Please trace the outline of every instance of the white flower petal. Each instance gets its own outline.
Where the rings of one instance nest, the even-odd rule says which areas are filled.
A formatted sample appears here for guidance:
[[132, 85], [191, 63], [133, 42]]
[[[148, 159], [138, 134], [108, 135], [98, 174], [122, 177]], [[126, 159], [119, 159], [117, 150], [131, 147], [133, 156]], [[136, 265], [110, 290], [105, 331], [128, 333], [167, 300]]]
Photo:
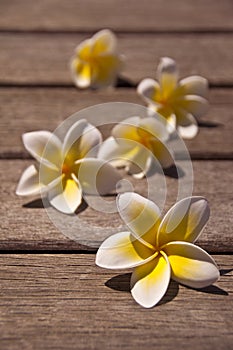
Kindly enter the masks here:
[[115, 138], [111, 136], [111, 137], [107, 138], [100, 146], [98, 154], [98, 158], [101, 159], [111, 162], [112, 165], [117, 167], [126, 166], [128, 163], [127, 159], [126, 161], [127, 156], [126, 155], [130, 153], [132, 150], [132, 143], [126, 142], [117, 142]]
[[71, 60], [70, 66], [71, 74], [73, 81], [77, 87], [81, 88], [87, 88], [92, 85], [91, 67], [89, 63], [88, 62], [84, 62], [78, 58], [77, 57], [73, 57]]
[[183, 109], [194, 116], [195, 117], [199, 117], [206, 113], [208, 109], [209, 105], [208, 106], [208, 101], [204, 98], [200, 96], [194, 95], [186, 95], [184, 96], [176, 99], [176, 101], [177, 107]]
[[111, 30], [107, 29], [103, 29], [95, 34], [92, 38], [93, 42], [93, 46], [92, 53], [94, 55], [101, 55], [112, 54], [116, 52], [117, 46], [117, 40], [115, 35]]
[[210, 285], [218, 280], [219, 276], [219, 272], [214, 261], [211, 256], [207, 254], [204, 250], [190, 243], [184, 242], [171, 242], [166, 245], [163, 249], [167, 255], [171, 266], [172, 274], [172, 278], [178, 282], [193, 288], [202, 288]]
[[176, 63], [173, 59], [167, 57], [163, 57], [160, 61], [157, 70], [157, 75], [161, 86], [163, 98], [165, 98], [169, 97], [176, 87], [177, 86], [178, 74]]
[[159, 84], [155, 80], [147, 78], [147, 79], [142, 80], [139, 84], [137, 88], [137, 93], [144, 99], [147, 104], [158, 105], [160, 106], [160, 104], [159, 100], [161, 96], [161, 90]]
[[145, 177], [148, 172], [150, 169], [152, 161], [151, 162], [152, 155], [150, 151], [146, 147], [139, 145], [133, 149], [132, 150], [132, 151], [125, 155], [126, 159], [128, 154], [128, 158], [129, 162], [126, 168], [126, 171], [130, 174], [139, 179]]
[[179, 84], [177, 88], [176, 94], [183, 95], [198, 95], [203, 97], [207, 97], [208, 93], [208, 80], [200, 76], [191, 76], [180, 80]]
[[90, 158], [85, 158], [76, 164], [77, 170], [75, 171], [75, 175], [79, 180], [81, 184], [83, 191], [87, 194], [104, 195], [116, 190], [117, 184], [122, 178], [117, 170], [111, 165], [105, 161], [100, 159]]
[[137, 130], [139, 125], [141, 121], [141, 118], [137, 116], [135, 116], [126, 119], [115, 126], [112, 130], [112, 136], [116, 138], [127, 139], [131, 140], [140, 141], [140, 138]]
[[174, 241], [183, 241], [192, 242], [196, 241], [199, 236], [204, 228], [209, 218], [210, 211], [207, 200], [202, 197], [195, 196], [189, 197], [183, 199], [178, 202], [167, 212], [162, 221], [159, 228], [158, 241], [159, 247], [169, 242]]
[[75, 161], [83, 158], [86, 156], [91, 157], [95, 157], [98, 152], [98, 146], [102, 141], [102, 137], [100, 131], [95, 127], [89, 123], [85, 119], [81, 119], [72, 125], [68, 131], [64, 139], [63, 148], [62, 152], [64, 156], [69, 158], [69, 161]]
[[167, 124], [166, 126], [169, 134], [173, 134], [176, 130], [177, 122], [176, 115], [172, 113], [168, 118], [167, 116]]
[[[196, 120], [191, 114], [187, 113], [185, 123], [186, 121], [186, 125], [179, 125], [178, 123], [177, 129], [178, 133], [182, 138], [187, 139], [191, 139], [195, 137], [197, 135], [198, 131], [198, 126]], [[183, 121], [184, 123], [184, 118]]]
[[16, 190], [16, 194], [20, 196], [24, 196], [41, 194], [41, 192], [44, 188], [44, 186], [43, 185], [39, 183], [39, 175], [37, 170], [35, 166], [34, 165], [30, 165], [23, 173], [21, 177]]
[[83, 41], [77, 46], [75, 50], [76, 56], [78, 58], [83, 62], [87, 61], [90, 57], [92, 52], [93, 44], [94, 43], [92, 38], [90, 38]]
[[73, 179], [68, 179], [63, 177], [63, 179], [56, 184], [53, 188], [49, 190], [48, 195], [49, 202], [50, 202], [53, 207], [57, 209], [57, 210], [66, 214], [73, 214], [77, 208], [78, 208], [82, 201], [82, 190], [80, 185], [78, 181], [74, 181]]
[[99, 248], [96, 257], [96, 264], [101, 267], [113, 269], [129, 268], [140, 265], [149, 260], [154, 258], [153, 257], [154, 252], [149, 248], [137, 240], [132, 236], [130, 232], [121, 232], [111, 236], [104, 241]]
[[60, 140], [55, 135], [50, 132], [46, 131], [36, 131], [34, 132], [30, 132], [23, 134], [22, 138], [25, 147], [28, 151], [37, 161], [42, 162], [48, 166], [55, 169], [61, 165], [61, 149], [62, 145]]
[[157, 112], [166, 122], [166, 129], [169, 135], [170, 135], [176, 131], [176, 115], [174, 114], [174, 110], [167, 106], [158, 107], [150, 105], [148, 108], [148, 115], [152, 117], [155, 112]]
[[110, 161], [117, 159], [121, 154], [119, 144], [114, 137], [110, 136], [100, 145], [98, 153], [98, 158]]
[[149, 200], [143, 197], [138, 194], [131, 192], [127, 192], [122, 194], [117, 197], [117, 205], [119, 213], [122, 218], [127, 225], [132, 231], [136, 237], [146, 244], [155, 245], [156, 241], [157, 230], [160, 223], [160, 211], [156, 204]]
[[150, 141], [150, 144], [152, 152], [155, 158], [160, 164], [163, 169], [167, 168], [174, 164], [174, 161], [173, 156], [170, 152], [166, 145], [166, 143], [162, 142], [157, 139]]
[[118, 72], [119, 72], [122, 66], [121, 56], [115, 55], [105, 55], [107, 56], [102, 56], [97, 58], [91, 66], [92, 82], [92, 87], [97, 88], [105, 87], [109, 86], [113, 86], [116, 84]]
[[61, 174], [61, 169], [53, 169], [42, 163], [41, 163], [39, 167], [39, 182], [44, 185], [48, 185], [63, 174]]
[[162, 256], [161, 254], [151, 261], [143, 265], [136, 267], [133, 272], [131, 279], [131, 292], [133, 297], [137, 303], [146, 308], [154, 307], [162, 298], [166, 292], [169, 284], [170, 278], [170, 266], [166, 256]]
[[157, 113], [154, 112], [154, 113], [153, 117], [150, 117], [142, 118], [139, 125], [139, 128], [138, 132], [140, 136], [143, 136], [143, 132], [141, 135], [141, 131], [142, 131], [146, 132], [155, 137], [160, 139], [161, 141], [165, 141], [169, 138], [169, 134], [166, 128], [166, 119]]

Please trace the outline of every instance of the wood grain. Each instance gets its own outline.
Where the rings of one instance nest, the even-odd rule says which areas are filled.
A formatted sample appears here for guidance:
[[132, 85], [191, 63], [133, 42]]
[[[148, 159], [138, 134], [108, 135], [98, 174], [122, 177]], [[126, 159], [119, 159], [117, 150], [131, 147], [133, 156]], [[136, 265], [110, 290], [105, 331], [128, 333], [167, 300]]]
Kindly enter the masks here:
[[[0, 95], [0, 158], [24, 158], [29, 156], [23, 146], [21, 139], [21, 135], [25, 132], [44, 129], [52, 131], [66, 118], [74, 113], [83, 109], [97, 104], [111, 102], [130, 102], [142, 105], [143, 101], [139, 97], [134, 89], [121, 89], [96, 92], [90, 91], [79, 91], [74, 88], [53, 89], [43, 88], [2, 88]], [[229, 89], [212, 89], [209, 96], [210, 102], [210, 107], [209, 111], [200, 121], [200, 131], [197, 137], [190, 141], [185, 141], [193, 159], [233, 159], [232, 135], [233, 131], [233, 126], [232, 122], [233, 114], [233, 90]], [[98, 122], [104, 122], [101, 114], [94, 119]], [[104, 121], [106, 124], [108, 120], [106, 116]]]
[[100, 28], [109, 27], [115, 30], [140, 30], [159, 31], [164, 30], [168, 31], [179, 30], [233, 30], [232, 17], [232, 2], [229, 0], [222, 0], [221, 2], [217, 0], [198, 0], [194, 2], [185, 0], [177, 0], [169, 1], [165, 6], [163, 0], [128, 1], [120, 0], [94, 0], [80, 1], [71, 0], [64, 2], [57, 0], [39, 0], [36, 4], [32, 4], [29, 0], [1, 0], [0, 7], [1, 16], [0, 21], [0, 30], [63, 30], [97, 30]]
[[[103, 235], [107, 236], [112, 233], [122, 231], [122, 222], [117, 213], [109, 214], [104, 210], [98, 211], [90, 207], [84, 207], [82, 211], [72, 219], [65, 215], [51, 216], [54, 212], [48, 212], [53, 222], [49, 219], [41, 201], [37, 198], [19, 198], [14, 193], [22, 171], [32, 162], [19, 160], [0, 160], [0, 179], [1, 205], [0, 214], [1, 218], [0, 225], [0, 250], [31, 250], [35, 251], [42, 250], [77, 250], [81, 249], [92, 250], [97, 247]], [[232, 231], [232, 198], [233, 194], [231, 184], [232, 180], [231, 176], [233, 163], [229, 161], [193, 161], [194, 179], [194, 194], [206, 197], [210, 203], [211, 215], [209, 222], [198, 242], [202, 247], [210, 252], [233, 252]], [[158, 195], [159, 201], [161, 193], [160, 182], [163, 178], [158, 174], [155, 179], [157, 181], [148, 184], [146, 180], [133, 180], [130, 176], [126, 177], [131, 183], [135, 192], [147, 196], [148, 188]], [[166, 175], [167, 195], [165, 208], [167, 209], [175, 203], [177, 196], [178, 180]], [[115, 196], [104, 198], [114, 203]], [[72, 238], [68, 239], [61, 232]], [[182, 161], [179, 166], [182, 170]]]
[[[28, 0], [0, 0], [0, 159], [0, 192], [1, 196], [0, 217], [0, 347], [5, 350], [32, 349], [70, 350], [77, 349], [154, 349], [231, 350], [233, 342], [232, 321], [232, 278], [233, 252], [232, 229], [233, 191], [232, 187], [233, 155], [232, 139], [233, 69], [232, 63], [233, 41], [232, 0], [173, 0], [166, 3], [162, 0], [127, 1], [121, 0], [39, 0], [33, 3]], [[204, 196], [208, 199], [211, 210], [210, 220], [197, 244], [213, 254], [220, 270], [221, 278], [215, 285], [199, 291], [186, 288], [172, 281], [166, 294], [158, 306], [150, 310], [143, 309], [135, 303], [129, 292], [130, 271], [109, 271], [96, 267], [94, 253], [103, 233], [107, 235], [121, 230], [122, 223], [117, 213], [109, 214], [83, 204], [80, 211], [71, 220], [64, 216], [57, 215], [50, 207], [44, 208], [40, 198], [20, 198], [15, 195], [16, 186], [22, 172], [33, 160], [22, 160], [28, 156], [22, 145], [21, 134], [31, 130], [45, 129], [53, 131], [65, 118], [86, 107], [105, 102], [120, 101], [143, 104], [135, 90], [137, 83], [145, 77], [155, 77], [155, 68], [161, 56], [170, 56], [178, 61], [181, 77], [196, 74], [206, 76], [213, 88], [210, 92], [210, 111], [200, 122], [200, 132], [195, 139], [186, 143], [193, 159], [202, 159], [193, 161], [194, 179], [194, 194]], [[116, 90], [96, 91], [79, 91], [73, 87], [69, 69], [69, 60], [78, 44], [98, 30], [108, 27], [117, 32], [120, 52], [127, 56], [121, 82]], [[176, 200], [178, 181], [172, 172], [166, 174], [167, 198], [165, 206], [166, 211]], [[125, 176], [135, 191], [147, 197], [148, 183], [144, 180], [137, 181]], [[181, 190], [185, 192], [187, 184], [183, 180], [190, 179], [183, 162], [179, 162], [180, 171], [185, 173], [181, 181]], [[162, 192], [160, 185], [161, 174], [156, 174], [156, 183], [152, 187], [159, 199]], [[102, 198], [110, 205], [115, 202], [115, 196]]]
[[[155, 69], [161, 56], [169, 56], [177, 60], [182, 77], [194, 74], [204, 75], [212, 84], [233, 84], [233, 71], [232, 58], [233, 44], [232, 35], [228, 34], [209, 34], [197, 35], [191, 34], [187, 35], [175, 34], [164, 35], [132, 33], [133, 34], [122, 34], [118, 35], [119, 41], [119, 51], [125, 55], [126, 59], [125, 68], [123, 74], [125, 78], [131, 80], [135, 83], [146, 77], [155, 77]], [[72, 84], [69, 69], [69, 62], [75, 48], [81, 41], [90, 36], [87, 34], [65, 34], [29, 33], [19, 34], [0, 33], [0, 45], [2, 54], [0, 56], [0, 84], [53, 84], [57, 85], [62, 84]]]
[[195, 350], [201, 349], [208, 350], [216, 349], [225, 350], [231, 350], [233, 338], [231, 322], [232, 310], [232, 272], [233, 257], [228, 255], [214, 257], [220, 269], [222, 275], [219, 281], [214, 285], [199, 291], [186, 288], [172, 281], [166, 294], [158, 306], [151, 309], [144, 309], [135, 303], [129, 292], [129, 285], [130, 275], [127, 270], [112, 271], [104, 270], [95, 266], [95, 257], [91, 255], [54, 255], [5, 255], [0, 257], [1, 296], [0, 315], [0, 341], [3, 349], [14, 350], [21, 348], [26, 350], [33, 349], [65, 349], [69, 350], [76, 349], [139, 349], [143, 348], [164, 350], [189, 348]]

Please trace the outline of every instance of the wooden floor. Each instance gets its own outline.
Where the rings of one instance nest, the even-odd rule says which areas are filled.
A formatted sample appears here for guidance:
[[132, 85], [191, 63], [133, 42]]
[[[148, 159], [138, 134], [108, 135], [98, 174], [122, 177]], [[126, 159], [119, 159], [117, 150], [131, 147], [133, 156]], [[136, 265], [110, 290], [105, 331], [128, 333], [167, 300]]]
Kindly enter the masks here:
[[[1, 192], [0, 273], [0, 348], [4, 350], [87, 349], [194, 349], [233, 350], [232, 293], [233, 243], [232, 239], [233, 207], [232, 173], [233, 169], [233, 6], [232, 0], [175, 0], [168, 2], [161, 0], [127, 1], [121, 0], [89, 0], [85, 1], [39, 0], [35, 2], [28, 0], [0, 0], [0, 188]], [[21, 134], [26, 131], [43, 129], [52, 130], [71, 114], [83, 108], [104, 102], [119, 101], [142, 103], [134, 87], [144, 77], [153, 77], [158, 59], [164, 55], [176, 58], [182, 76], [198, 74], [208, 78], [211, 88], [209, 97], [211, 108], [200, 124], [200, 132], [195, 139], [186, 143], [193, 160], [195, 194], [206, 196], [210, 203], [211, 218], [198, 244], [212, 254], [219, 266], [221, 277], [216, 284], [200, 291], [196, 291], [171, 282], [168, 292], [157, 307], [147, 310], [136, 304], [129, 293], [129, 271], [106, 271], [95, 266], [95, 250], [65, 237], [51, 222], [39, 200], [29, 201], [15, 196], [15, 189], [21, 172], [31, 161], [21, 142]], [[123, 73], [124, 81], [113, 91], [78, 91], [72, 84], [68, 67], [69, 59], [78, 43], [98, 30], [107, 27], [113, 29], [118, 35], [120, 50], [127, 58], [127, 64]], [[102, 218], [87, 209], [86, 216], [101, 223]], [[172, 205], [174, 194], [171, 189], [167, 205]], [[172, 189], [175, 179], [168, 178], [168, 184]]]

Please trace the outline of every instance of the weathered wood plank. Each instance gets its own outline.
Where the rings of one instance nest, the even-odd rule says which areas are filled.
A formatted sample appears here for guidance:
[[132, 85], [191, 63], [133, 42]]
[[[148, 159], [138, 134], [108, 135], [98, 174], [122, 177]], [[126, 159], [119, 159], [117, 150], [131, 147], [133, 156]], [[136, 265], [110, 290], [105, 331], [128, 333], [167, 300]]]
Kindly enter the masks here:
[[[82, 109], [97, 104], [111, 102], [127, 102], [136, 103], [142, 105], [143, 101], [139, 97], [134, 89], [118, 89], [114, 91], [91, 92], [89, 91], [78, 91], [74, 88], [53, 89], [43, 88], [36, 89], [24, 88], [2, 88], [0, 95], [0, 158], [15, 158], [28, 157], [28, 154], [24, 148], [21, 139], [21, 135], [26, 131], [45, 129], [53, 131], [65, 118]], [[232, 136], [233, 130], [232, 118], [233, 102], [233, 90], [229, 89], [214, 89], [210, 91], [210, 108], [208, 114], [201, 119], [201, 125], [199, 135], [193, 140], [186, 142], [192, 158], [218, 158], [233, 158]], [[107, 117], [105, 121], [107, 124]]]
[[[0, 226], [1, 230], [0, 235], [0, 250], [69, 250], [88, 249], [82, 246], [85, 242], [85, 229], [89, 226], [93, 227], [93, 238], [92, 247], [95, 246], [95, 241], [98, 241], [98, 228], [106, 228], [106, 234], [110, 229], [115, 232], [119, 231], [122, 223], [117, 213], [113, 214], [109, 214], [102, 212], [98, 212], [90, 207], [87, 208], [78, 214], [78, 218], [83, 225], [81, 231], [77, 230], [75, 232], [79, 237], [77, 242], [67, 239], [55, 226], [48, 217], [46, 211], [43, 207], [42, 203], [34, 198], [19, 198], [14, 194], [16, 186], [22, 172], [32, 161], [14, 160], [0, 160], [0, 180], [1, 202], [0, 216], [1, 216]], [[194, 194], [204, 196], [209, 200], [211, 211], [211, 216], [208, 224], [199, 240], [199, 244], [205, 249], [211, 252], [233, 252], [232, 233], [232, 181], [231, 176], [233, 163], [230, 161], [193, 161], [194, 175]], [[167, 176], [167, 194], [166, 210], [176, 201], [177, 193], [177, 179]], [[126, 178], [132, 183], [134, 190], [142, 195], [147, 196], [148, 185], [146, 180], [134, 180], [130, 177]], [[157, 180], [159, 184], [160, 176], [158, 173]], [[64, 232], [69, 232], [69, 225]], [[154, 191], [160, 191], [155, 186]], [[108, 199], [114, 201], [114, 196]]]
[[233, 260], [232, 256], [214, 256], [222, 275], [219, 281], [214, 285], [199, 291], [186, 288], [174, 282], [170, 284], [169, 289], [159, 305], [152, 309], [144, 309], [135, 303], [129, 292], [129, 285], [130, 275], [126, 270], [112, 271], [103, 270], [95, 266], [93, 255], [3, 255], [0, 257], [1, 299], [0, 312], [1, 326], [0, 341], [3, 349], [15, 350], [21, 348], [26, 350], [33, 349], [110, 349], [139, 349], [143, 348], [164, 350], [174, 349], [174, 344], [177, 349], [210, 350], [214, 349], [231, 350], [233, 341], [232, 326], [232, 268]]
[[29, 0], [15, 0], [9, 1], [5, 0], [1, 0], [0, 9], [1, 14], [0, 25], [0, 29], [10, 30], [14, 29], [29, 30], [95, 30], [101, 27], [109, 27], [119, 30], [213, 30], [221, 29], [228, 30], [233, 30], [232, 19], [232, 4], [230, 0], [222, 0], [220, 3], [218, 0], [206, 1], [199, 0], [194, 2], [185, 0], [173, 0], [166, 4], [161, 0], [129, 1], [127, 3], [123, 0], [105, 0], [97, 1], [93, 0], [81, 1], [70, 0], [65, 2], [57, 0], [41, 0], [32, 5]]
[[[233, 69], [232, 62], [232, 56], [233, 44], [232, 35], [221, 34], [185, 35], [128, 34], [121, 34], [119, 37], [119, 49], [127, 57], [124, 75], [126, 78], [136, 82], [146, 77], [154, 77], [156, 65], [161, 56], [170, 56], [177, 60], [182, 76], [194, 74], [202, 75], [209, 79], [212, 84], [232, 84]], [[70, 58], [73, 54], [76, 45], [90, 35], [80, 34], [26, 34], [2, 34], [0, 36], [0, 45], [2, 54], [0, 56], [0, 83], [11, 84], [72, 84], [68, 66]]]

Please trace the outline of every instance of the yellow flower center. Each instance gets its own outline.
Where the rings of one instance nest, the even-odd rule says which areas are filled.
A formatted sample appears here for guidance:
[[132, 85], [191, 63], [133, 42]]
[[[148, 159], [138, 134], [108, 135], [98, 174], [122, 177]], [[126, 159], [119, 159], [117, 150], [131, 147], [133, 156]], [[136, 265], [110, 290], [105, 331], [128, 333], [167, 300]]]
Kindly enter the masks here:
[[151, 143], [150, 145], [151, 138], [154, 136], [147, 131], [141, 128], [139, 128], [140, 140], [139, 142], [145, 147], [149, 149], [151, 148]]
[[71, 168], [70, 167], [67, 163], [63, 163], [62, 168], [62, 174], [69, 175], [71, 172]]
[[161, 100], [160, 98], [158, 102], [164, 106], [168, 105], [168, 100], [166, 98], [162, 97], [161, 96]]
[[74, 166], [72, 161], [70, 159], [66, 158], [64, 161], [64, 163], [62, 165], [61, 170], [62, 174], [64, 174], [66, 176], [70, 177], [72, 172], [73, 172], [73, 166]]
[[87, 63], [88, 63], [92, 66], [94, 66], [98, 64], [98, 58], [95, 56], [90, 54], [90, 56], [89, 54], [86, 58]]

